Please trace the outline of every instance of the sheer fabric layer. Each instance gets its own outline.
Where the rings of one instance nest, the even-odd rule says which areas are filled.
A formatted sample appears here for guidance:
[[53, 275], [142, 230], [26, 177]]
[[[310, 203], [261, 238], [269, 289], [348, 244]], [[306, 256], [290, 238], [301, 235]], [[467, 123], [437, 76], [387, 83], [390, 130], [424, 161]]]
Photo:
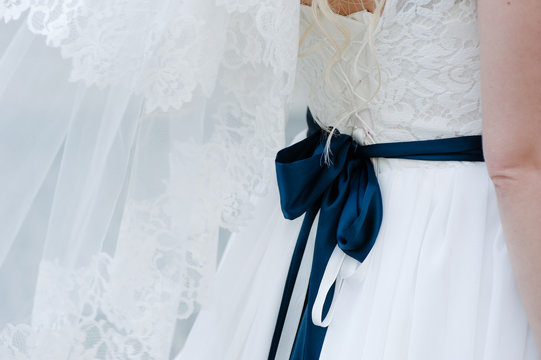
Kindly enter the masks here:
[[273, 155], [283, 146], [285, 118], [295, 74], [299, 4], [290, 1], [212, 0], [17, 1], [0, 2], [0, 39], [0, 172], [6, 176], [0, 176], [0, 292], [10, 296], [0, 298], [0, 359], [42, 359], [44, 354], [55, 359], [169, 359], [181, 348], [193, 317], [204, 302], [215, 269], [220, 228], [236, 231], [253, 215], [252, 198], [264, 195], [273, 175]]

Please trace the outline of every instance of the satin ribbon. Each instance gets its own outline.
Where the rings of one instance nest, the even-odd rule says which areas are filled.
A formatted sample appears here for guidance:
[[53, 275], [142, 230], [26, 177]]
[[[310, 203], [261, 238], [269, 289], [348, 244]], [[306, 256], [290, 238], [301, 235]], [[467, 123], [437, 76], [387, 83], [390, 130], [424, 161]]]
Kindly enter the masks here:
[[383, 211], [380, 187], [370, 158], [380, 157], [437, 161], [484, 161], [481, 136], [473, 136], [421, 141], [386, 143], [362, 146], [354, 142], [350, 136], [340, 135], [333, 137], [330, 147], [331, 165], [324, 164], [322, 157], [325, 146], [325, 138], [322, 132], [316, 132], [304, 140], [280, 151], [276, 158], [276, 167], [282, 211], [286, 219], [294, 219], [305, 214], [288, 273], [269, 355], [269, 359], [274, 359], [301, 261], [311, 227], [318, 212], [319, 216], [313, 259], [305, 305], [290, 359], [318, 359], [332, 311], [329, 311], [336, 287], [341, 285], [340, 267], [346, 255], [362, 263], [374, 245], [382, 222]]

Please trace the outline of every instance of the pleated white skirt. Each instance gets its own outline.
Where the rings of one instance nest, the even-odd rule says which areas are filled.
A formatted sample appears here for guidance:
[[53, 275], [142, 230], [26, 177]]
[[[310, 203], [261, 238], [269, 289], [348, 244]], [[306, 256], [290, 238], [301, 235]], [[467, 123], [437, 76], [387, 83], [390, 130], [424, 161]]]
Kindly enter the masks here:
[[[461, 162], [431, 163], [422, 161], [378, 159], [377, 165], [384, 210], [382, 226], [374, 248], [358, 271], [345, 280], [336, 300], [334, 315], [329, 326], [320, 359], [405, 360], [452, 360], [533, 360], [539, 357], [516, 287], [501, 227], [494, 188], [488, 176], [485, 164]], [[211, 297], [201, 312], [178, 359], [187, 360], [219, 359], [250, 360], [266, 359], [270, 345], [288, 266], [302, 219], [287, 221], [281, 216], [277, 189], [259, 202], [256, 215], [250, 225], [232, 238], [222, 261]], [[309, 261], [303, 261], [300, 279], [295, 290], [278, 353], [278, 359], [287, 359], [302, 306], [309, 270]], [[311, 256], [309, 248], [305, 257]]]

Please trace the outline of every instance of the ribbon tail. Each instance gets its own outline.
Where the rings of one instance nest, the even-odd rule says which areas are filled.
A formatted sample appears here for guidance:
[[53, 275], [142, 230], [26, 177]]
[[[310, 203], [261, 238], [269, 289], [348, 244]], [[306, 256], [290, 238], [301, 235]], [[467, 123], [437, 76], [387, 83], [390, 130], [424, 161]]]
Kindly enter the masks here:
[[281, 302], [270, 348], [268, 360], [274, 360], [275, 358], [282, 333], [292, 294], [295, 286], [301, 263], [312, 226], [320, 206], [314, 206], [306, 212], [292, 257], [285, 284]]
[[[334, 307], [336, 303], [336, 298], [341, 287], [342, 279], [341, 273], [342, 266], [347, 255], [337, 246], [336, 246], [327, 264], [313, 304], [311, 315], [313, 324], [320, 327], [328, 327], [333, 317], [334, 311]], [[325, 318], [323, 316], [325, 303], [330, 290], [333, 285], [335, 287], [332, 301]]]

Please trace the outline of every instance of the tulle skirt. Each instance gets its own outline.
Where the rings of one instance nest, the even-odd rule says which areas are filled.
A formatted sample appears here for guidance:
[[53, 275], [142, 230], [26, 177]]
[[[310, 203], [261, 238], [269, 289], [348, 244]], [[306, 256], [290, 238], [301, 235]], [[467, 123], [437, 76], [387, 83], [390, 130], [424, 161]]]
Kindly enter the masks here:
[[[450, 162], [443, 163], [379, 158], [376, 162], [384, 209], [383, 223], [374, 248], [359, 269], [345, 280], [336, 300], [334, 315], [327, 331], [320, 359], [402, 360], [467, 359], [505, 360], [534, 359], [540, 358], [516, 288], [499, 218], [495, 193], [484, 163]], [[220, 359], [255, 360], [267, 358], [288, 267], [302, 219], [291, 221], [284, 220], [280, 211], [278, 194], [276, 189], [259, 201], [255, 217], [248, 227], [233, 236], [225, 253], [210, 297], [196, 321], [179, 359], [186, 360]], [[293, 297], [276, 359], [288, 359], [303, 304], [310, 264], [310, 245], [314, 237], [312, 233]]]

